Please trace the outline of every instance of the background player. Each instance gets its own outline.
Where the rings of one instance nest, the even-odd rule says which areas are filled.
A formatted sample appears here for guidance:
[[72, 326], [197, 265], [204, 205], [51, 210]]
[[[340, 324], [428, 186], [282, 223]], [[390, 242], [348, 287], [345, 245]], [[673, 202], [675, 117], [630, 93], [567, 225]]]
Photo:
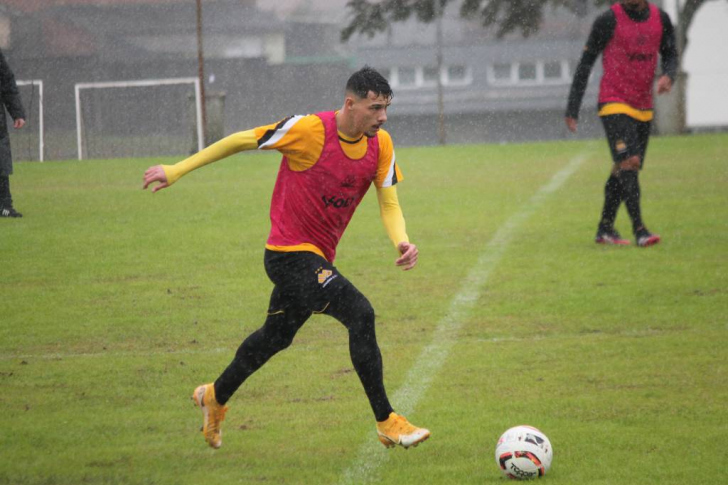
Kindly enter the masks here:
[[624, 201], [631, 219], [637, 244], [643, 248], [660, 242], [660, 236], [649, 232], [642, 221], [640, 202], [641, 194], [638, 175], [643, 166], [653, 117], [653, 99], [652, 92], [658, 53], [662, 56], [662, 74], [657, 83], [657, 93], [662, 94], [670, 91], [676, 74], [678, 60], [673, 26], [667, 14], [645, 0], [622, 0], [595, 20], [581, 59], [576, 69], [568, 101], [565, 121], [569, 131], [576, 132], [578, 114], [591, 70], [598, 55], [603, 53], [603, 72], [598, 101], [599, 115], [602, 121], [614, 163], [605, 187], [605, 200], [595, 240], [599, 244], [629, 244], [613, 226], [619, 206]]

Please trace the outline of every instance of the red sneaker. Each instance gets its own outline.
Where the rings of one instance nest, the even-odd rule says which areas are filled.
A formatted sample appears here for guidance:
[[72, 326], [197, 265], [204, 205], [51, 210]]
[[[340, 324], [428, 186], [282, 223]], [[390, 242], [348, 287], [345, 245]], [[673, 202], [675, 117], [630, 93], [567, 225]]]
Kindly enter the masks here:
[[614, 229], [609, 230], [599, 230], [595, 238], [595, 242], [598, 244], [613, 245], [629, 245], [630, 241], [621, 237], [619, 233]]
[[659, 235], [653, 234], [643, 228], [637, 231], [636, 237], [637, 245], [640, 247], [648, 247], [659, 243], [661, 239]]

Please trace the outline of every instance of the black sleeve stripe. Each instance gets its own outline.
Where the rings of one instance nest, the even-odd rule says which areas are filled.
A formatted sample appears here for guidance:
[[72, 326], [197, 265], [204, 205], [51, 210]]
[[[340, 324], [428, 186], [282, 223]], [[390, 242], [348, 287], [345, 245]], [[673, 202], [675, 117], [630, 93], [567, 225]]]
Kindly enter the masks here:
[[286, 122], [290, 120], [294, 116], [288, 116], [282, 120], [276, 125], [274, 129], [266, 131], [263, 136], [259, 139], [257, 143], [259, 148], [262, 145], [275, 135], [276, 132], [284, 126]]

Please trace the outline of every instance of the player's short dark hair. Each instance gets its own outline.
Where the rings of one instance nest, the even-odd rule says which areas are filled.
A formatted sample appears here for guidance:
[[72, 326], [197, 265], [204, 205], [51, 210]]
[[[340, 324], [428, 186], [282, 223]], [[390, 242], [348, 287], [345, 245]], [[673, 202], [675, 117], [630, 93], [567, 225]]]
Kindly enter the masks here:
[[351, 75], [346, 85], [346, 91], [351, 92], [362, 98], [367, 98], [369, 92], [371, 91], [377, 96], [383, 95], [385, 98], [390, 99], [393, 97], [393, 92], [387, 80], [378, 71], [366, 65], [362, 68]]

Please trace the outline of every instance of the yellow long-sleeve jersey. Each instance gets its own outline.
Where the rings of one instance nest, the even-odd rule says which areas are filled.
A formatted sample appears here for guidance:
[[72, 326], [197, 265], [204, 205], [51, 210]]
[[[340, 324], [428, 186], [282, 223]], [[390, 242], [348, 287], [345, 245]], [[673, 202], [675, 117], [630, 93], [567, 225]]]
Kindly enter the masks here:
[[[321, 119], [315, 115], [300, 115], [287, 118], [279, 122], [232, 134], [192, 156], [174, 165], [163, 165], [169, 186], [191, 171], [242, 151], [258, 149], [265, 150], [276, 150], [285, 156], [290, 169], [294, 171], [304, 171], [314, 166], [318, 160], [324, 147], [325, 133]], [[377, 135], [379, 144], [379, 154], [377, 172], [374, 182], [377, 192], [381, 218], [389, 237], [395, 246], [402, 242], [410, 242], [406, 233], [405, 223], [396, 192], [396, 184], [404, 178], [397, 164], [391, 137], [385, 130], [380, 129]], [[350, 139], [339, 131], [338, 135], [341, 146], [347, 157], [356, 160], [364, 157], [367, 149], [367, 139], [363, 136], [358, 139]], [[277, 251], [289, 251], [304, 250], [323, 255], [319, 249], [310, 245], [283, 248], [279, 246], [268, 248]]]

